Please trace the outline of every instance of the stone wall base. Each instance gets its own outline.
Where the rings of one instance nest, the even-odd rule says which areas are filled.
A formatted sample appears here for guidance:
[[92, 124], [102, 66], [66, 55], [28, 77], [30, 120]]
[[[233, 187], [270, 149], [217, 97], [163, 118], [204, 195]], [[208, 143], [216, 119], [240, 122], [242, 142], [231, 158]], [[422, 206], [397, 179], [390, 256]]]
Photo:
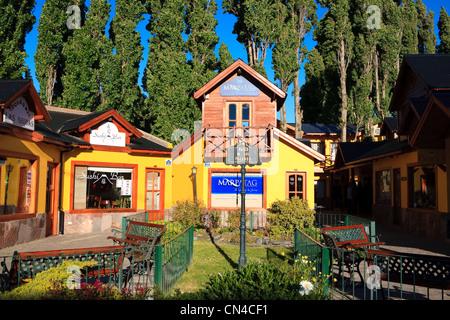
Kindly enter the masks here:
[[46, 232], [46, 213], [39, 213], [34, 217], [26, 219], [21, 219], [3, 222], [0, 222], [0, 248], [4, 248], [40, 239], [45, 238]]

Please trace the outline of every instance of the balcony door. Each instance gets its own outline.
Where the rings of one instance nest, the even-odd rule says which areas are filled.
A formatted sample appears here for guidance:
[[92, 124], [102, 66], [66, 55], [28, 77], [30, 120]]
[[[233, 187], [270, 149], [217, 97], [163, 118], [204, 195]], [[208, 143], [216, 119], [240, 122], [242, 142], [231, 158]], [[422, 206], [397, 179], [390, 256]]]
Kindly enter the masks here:
[[246, 128], [250, 127], [251, 104], [248, 102], [231, 102], [227, 104], [228, 123], [228, 127], [241, 127]]
[[249, 138], [249, 133], [248, 128], [252, 127], [251, 126], [251, 104], [248, 102], [229, 102], [227, 105], [227, 127], [228, 127], [226, 135], [227, 137], [232, 138], [232, 143], [236, 143], [238, 142], [235, 138], [239, 137]]

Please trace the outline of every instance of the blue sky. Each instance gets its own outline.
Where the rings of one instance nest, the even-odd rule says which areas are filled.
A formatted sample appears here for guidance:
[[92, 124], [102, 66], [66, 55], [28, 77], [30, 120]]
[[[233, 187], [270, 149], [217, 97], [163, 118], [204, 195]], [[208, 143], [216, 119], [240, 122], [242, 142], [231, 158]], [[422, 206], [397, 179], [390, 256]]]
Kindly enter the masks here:
[[[231, 14], [222, 14], [222, 0], [216, 0], [218, 7], [218, 11], [216, 17], [219, 23], [216, 29], [216, 32], [220, 39], [217, 50], [221, 42], [226, 43], [230, 52], [234, 59], [241, 59], [247, 63], [247, 57], [245, 49], [243, 45], [236, 41], [236, 36], [232, 32], [234, 24], [236, 20]], [[29, 66], [35, 87], [39, 91], [39, 84], [35, 75], [34, 58], [37, 42], [37, 27], [42, 7], [45, 1], [43, 0], [36, 0], [36, 6], [34, 12], [37, 21], [33, 29], [28, 35], [26, 41], [26, 49], [28, 56], [26, 62]], [[435, 31], [437, 34], [437, 23], [439, 18], [439, 14], [441, 6], [445, 7], [447, 12], [448, 4], [450, 4], [450, 0], [422, 0], [429, 10], [434, 12]], [[144, 48], [144, 60], [141, 61], [141, 72], [144, 70], [147, 61], [148, 43], [149, 33], [144, 29], [148, 21], [144, 20], [138, 26], [139, 31], [141, 32], [142, 44]], [[294, 122], [294, 100], [290, 89], [288, 93], [288, 97], [286, 101], [287, 117], [288, 122]], [[268, 52], [265, 64], [266, 73], [270, 81], [277, 82], [274, 78], [274, 74], [271, 63], [271, 52]], [[308, 49], [314, 48], [315, 43], [310, 35], [304, 40]], [[300, 85], [304, 84], [304, 73], [302, 68], [300, 71]], [[320, 19], [325, 11], [319, 7], [318, 15]], [[115, 0], [107, 0], [112, 6], [113, 11]], [[112, 11], [112, 16], [115, 14]]]

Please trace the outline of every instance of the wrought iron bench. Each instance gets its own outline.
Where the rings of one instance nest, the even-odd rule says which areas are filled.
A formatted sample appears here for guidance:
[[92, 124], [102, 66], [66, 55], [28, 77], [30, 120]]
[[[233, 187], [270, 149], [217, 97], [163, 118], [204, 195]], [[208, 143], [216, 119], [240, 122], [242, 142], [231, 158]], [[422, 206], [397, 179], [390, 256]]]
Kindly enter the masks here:
[[65, 261], [93, 261], [97, 262], [95, 266], [90, 267], [86, 269], [85, 277], [96, 277], [109, 275], [114, 277], [117, 282], [121, 269], [125, 251], [125, 246], [112, 246], [108, 247], [103, 247], [83, 248], [59, 250], [28, 252], [14, 252], [11, 264], [10, 270], [5, 270], [4, 275], [5, 279], [7, 278], [5, 285], [9, 290], [23, 283], [30, 278], [34, 278], [36, 274], [54, 267], [60, 266]]
[[[130, 220], [127, 230], [124, 237], [108, 236], [107, 239], [111, 239], [116, 243], [127, 246], [141, 246], [145, 244], [151, 244], [156, 236], [164, 232], [166, 226], [162, 225], [154, 224]], [[119, 230], [112, 229], [113, 232], [119, 232]]]
[[350, 250], [348, 245], [345, 244], [341, 245], [338, 244], [333, 235], [322, 232], [323, 239], [326, 247], [330, 248], [330, 263], [333, 263], [333, 257], [337, 261], [339, 273], [338, 272], [338, 277], [340, 277], [345, 265], [347, 268], [349, 275], [353, 275], [355, 271], [359, 274], [361, 281], [364, 281], [359, 266], [362, 261], [364, 261], [364, 256], [361, 256], [358, 252], [354, 250]]
[[[450, 258], [443, 256], [427, 255], [423, 255], [407, 253], [403, 253], [390, 250], [382, 250], [368, 249], [368, 259], [369, 265], [376, 266], [375, 275], [378, 273], [379, 279], [385, 281], [424, 287], [430, 288], [441, 289], [442, 300], [444, 296], [444, 290], [450, 290]], [[385, 299], [384, 291], [382, 285], [382, 281], [380, 281], [380, 287], [383, 299]], [[427, 292], [429, 298], [429, 290]]]
[[146, 273], [145, 281], [144, 281], [147, 286], [147, 280], [150, 280], [150, 276], [153, 265], [153, 253], [156, 246], [160, 244], [162, 237], [166, 230], [166, 226], [161, 226], [164, 228], [158, 230], [151, 240], [139, 246], [128, 247], [125, 257], [130, 261], [130, 266], [124, 270], [124, 286], [127, 287], [132, 279], [134, 275], [142, 276]]
[[338, 246], [346, 246], [346, 248], [377, 248], [385, 242], [370, 242], [365, 231], [364, 225], [360, 225], [355, 225], [334, 227], [330, 227], [322, 228], [322, 233], [326, 235], [332, 235], [334, 238]]

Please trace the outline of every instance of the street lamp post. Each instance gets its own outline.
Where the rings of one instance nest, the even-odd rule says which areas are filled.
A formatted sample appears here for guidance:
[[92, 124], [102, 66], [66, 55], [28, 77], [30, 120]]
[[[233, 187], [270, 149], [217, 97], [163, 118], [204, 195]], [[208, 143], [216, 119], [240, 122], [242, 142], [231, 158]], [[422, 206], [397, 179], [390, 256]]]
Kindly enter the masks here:
[[246, 258], [245, 235], [246, 237], [246, 225], [245, 202], [245, 177], [246, 171], [245, 164], [241, 164], [241, 205], [240, 228], [240, 253], [238, 266], [240, 268], [245, 265], [247, 260]]
[[248, 142], [242, 140], [241, 142], [233, 146], [226, 148], [226, 158], [225, 163], [228, 165], [241, 166], [241, 204], [240, 227], [240, 254], [238, 264], [239, 268], [243, 267], [246, 263], [246, 246], [245, 242], [246, 228], [245, 199], [246, 192], [245, 189], [245, 184], [246, 166], [260, 165], [261, 161], [259, 156], [259, 152], [258, 148], [254, 146], [250, 146]]

